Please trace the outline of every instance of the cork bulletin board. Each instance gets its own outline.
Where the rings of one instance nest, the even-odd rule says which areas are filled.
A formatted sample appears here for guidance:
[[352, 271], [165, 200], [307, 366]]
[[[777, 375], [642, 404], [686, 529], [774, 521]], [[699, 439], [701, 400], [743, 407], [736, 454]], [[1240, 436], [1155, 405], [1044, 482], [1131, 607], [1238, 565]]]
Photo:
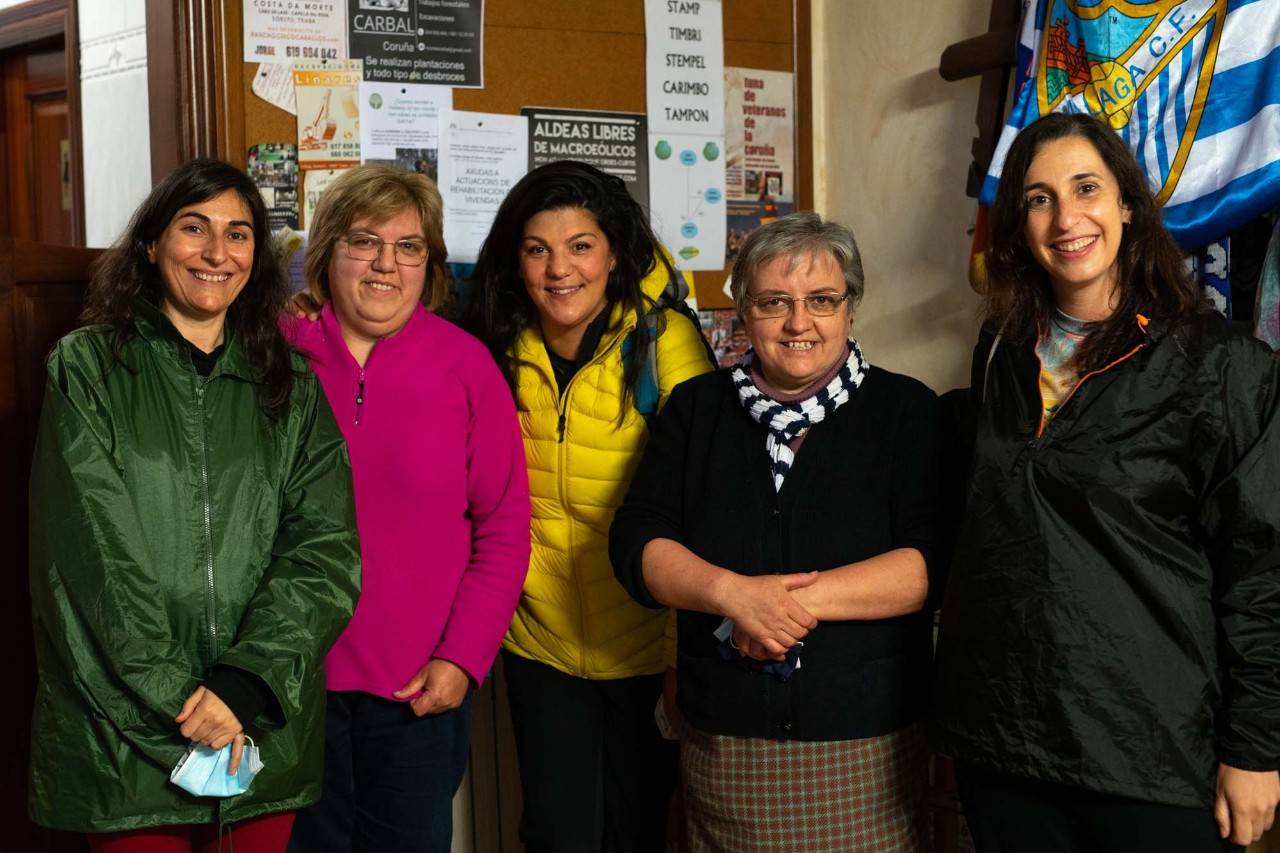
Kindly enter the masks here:
[[[517, 114], [525, 107], [646, 112], [644, 8], [643, 0], [485, 0], [484, 89], [454, 89], [453, 104], [459, 110]], [[297, 118], [252, 94], [256, 64], [243, 62], [243, 0], [186, 0], [184, 4], [148, 3], [148, 56], [152, 104], [171, 104], [167, 111], [152, 110], [152, 168], [157, 181], [191, 156], [208, 155], [246, 166], [248, 148], [259, 143], [296, 143]], [[520, 788], [501, 661], [474, 700], [470, 770], [455, 805], [456, 849], [481, 853], [515, 853], [519, 846]], [[795, 73], [795, 209], [812, 209], [812, 74], [810, 66], [810, 0], [722, 0], [725, 66]], [[699, 308], [731, 308], [721, 289], [728, 275], [727, 270], [695, 273], [694, 282]]]
[[[460, 110], [515, 114], [527, 106], [642, 112], [646, 110], [644, 13], [642, 0], [485, 0], [484, 89], [454, 89], [454, 107]], [[797, 73], [796, 123], [797, 180], [796, 209], [812, 208], [808, 27], [809, 0], [723, 0], [725, 65]], [[230, 61], [240, 55], [237, 36], [227, 32], [228, 107], [243, 104], [243, 125], [230, 121], [231, 139], [243, 137], [238, 156], [243, 163], [249, 145], [297, 141], [296, 117], [255, 96], [251, 90], [256, 64]], [[699, 307], [732, 307], [721, 291], [728, 271], [695, 273], [695, 286]]]

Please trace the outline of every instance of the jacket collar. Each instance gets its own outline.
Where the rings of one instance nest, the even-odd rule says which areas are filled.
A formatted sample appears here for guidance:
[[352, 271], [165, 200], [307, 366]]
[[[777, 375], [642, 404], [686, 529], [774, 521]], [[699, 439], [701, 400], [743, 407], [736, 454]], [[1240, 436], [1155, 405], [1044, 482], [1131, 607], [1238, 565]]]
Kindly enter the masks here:
[[[165, 353], [177, 364], [194, 372], [190, 354], [191, 345], [162, 311], [143, 297], [135, 296], [131, 303], [133, 323], [139, 337], [155, 350]], [[233, 331], [229, 325], [224, 328], [224, 349], [210, 378], [223, 374], [230, 375], [248, 381], [256, 381], [256, 376], [234, 336]]]
[[[342, 334], [342, 329], [334, 310], [332, 300], [328, 300], [321, 309], [320, 323], [326, 345], [334, 358], [344, 358], [354, 363], [354, 359]], [[403, 327], [395, 333], [377, 340], [374, 349], [378, 352], [401, 347], [420, 332], [420, 327], [430, 322], [429, 313], [422, 304], [418, 303]]]
[[1171, 325], [1168, 320], [1159, 318], [1151, 319], [1139, 314], [1135, 318], [1137, 327], [1141, 333], [1141, 337], [1137, 341], [1153, 344], [1167, 335], [1171, 329]]

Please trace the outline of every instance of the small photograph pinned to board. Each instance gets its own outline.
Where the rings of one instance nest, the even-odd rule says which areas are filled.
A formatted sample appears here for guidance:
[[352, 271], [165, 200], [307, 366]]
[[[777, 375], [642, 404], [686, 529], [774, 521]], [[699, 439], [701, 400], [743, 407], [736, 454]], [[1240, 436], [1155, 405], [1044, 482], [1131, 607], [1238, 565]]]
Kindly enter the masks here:
[[298, 196], [298, 171], [297, 146], [289, 143], [262, 143], [249, 148], [247, 162], [248, 173], [261, 193], [267, 208], [268, 224], [273, 233], [285, 228], [297, 230], [299, 223]]

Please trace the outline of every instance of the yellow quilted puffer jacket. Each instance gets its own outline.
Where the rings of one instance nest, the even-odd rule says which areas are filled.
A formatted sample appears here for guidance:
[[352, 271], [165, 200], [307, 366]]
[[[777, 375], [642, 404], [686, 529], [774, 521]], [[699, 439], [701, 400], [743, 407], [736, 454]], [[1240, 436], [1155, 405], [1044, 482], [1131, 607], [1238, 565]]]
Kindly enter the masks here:
[[[648, 609], [634, 602], [616, 581], [608, 555], [607, 538], [613, 516], [624, 497], [647, 440], [647, 420], [624, 395], [622, 345], [636, 327], [636, 315], [616, 304], [594, 358], [576, 373], [561, 398], [539, 328], [525, 328], [512, 347], [516, 362], [516, 399], [528, 463], [532, 513], [532, 554], [522, 596], [503, 644], [506, 650], [581, 678], [610, 679], [662, 672], [664, 665], [664, 635], [669, 611]], [[712, 369], [698, 330], [686, 316], [668, 308], [664, 311], [665, 327], [656, 344], [656, 375], [660, 407], [678, 383]], [[645, 294], [656, 300], [667, 282], [666, 268], [661, 264], [641, 283]]]

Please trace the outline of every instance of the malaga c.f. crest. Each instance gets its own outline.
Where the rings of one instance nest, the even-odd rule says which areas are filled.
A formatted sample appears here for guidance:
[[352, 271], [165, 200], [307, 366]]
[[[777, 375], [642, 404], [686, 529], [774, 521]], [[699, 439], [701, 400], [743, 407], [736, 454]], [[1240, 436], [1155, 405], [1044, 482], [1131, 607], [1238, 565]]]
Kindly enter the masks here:
[[1053, 0], [1046, 4], [1034, 74], [1040, 116], [1053, 111], [1087, 111], [1104, 117], [1134, 151], [1161, 203], [1173, 193], [1189, 153], [1209, 90], [1228, 0]]

